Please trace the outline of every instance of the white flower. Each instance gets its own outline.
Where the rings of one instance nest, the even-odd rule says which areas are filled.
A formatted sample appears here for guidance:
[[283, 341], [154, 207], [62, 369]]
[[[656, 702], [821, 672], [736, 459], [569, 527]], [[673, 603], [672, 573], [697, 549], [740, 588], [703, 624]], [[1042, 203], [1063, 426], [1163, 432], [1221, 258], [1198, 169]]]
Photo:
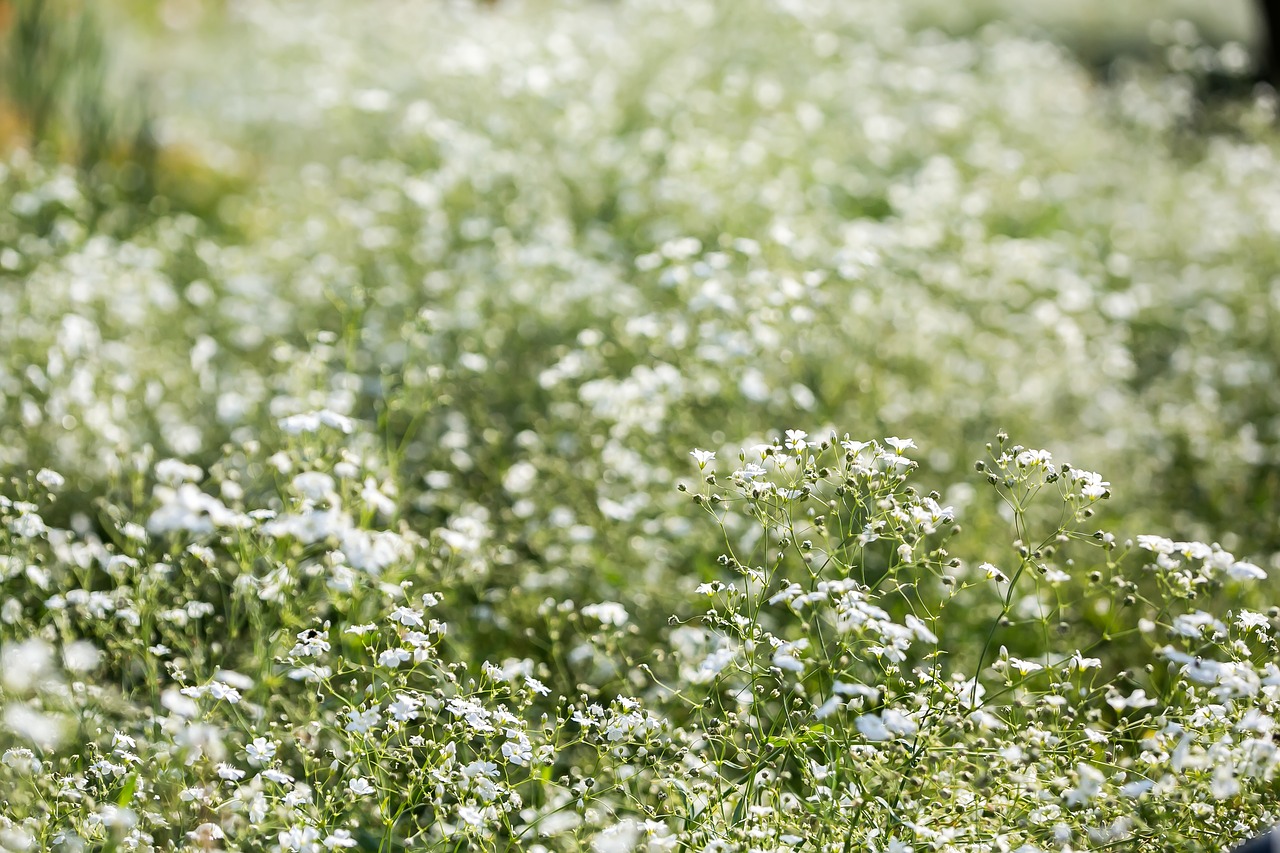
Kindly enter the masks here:
[[366, 477], [361, 492], [361, 499], [365, 505], [375, 510], [380, 516], [387, 517], [394, 515], [396, 508], [396, 502], [384, 492], [382, 487], [371, 477]]
[[1017, 454], [1015, 461], [1018, 466], [1024, 468], [1028, 468], [1043, 467], [1049, 470], [1053, 470], [1050, 464], [1052, 460], [1052, 455], [1046, 450], [1041, 450], [1026, 449]]
[[198, 467], [171, 458], [162, 460], [155, 465], [154, 471], [157, 481], [167, 486], [175, 488], [184, 483], [198, 482], [204, 477], [204, 472]]
[[1238, 561], [1232, 563], [1226, 570], [1229, 577], [1236, 580], [1259, 580], [1264, 579], [1268, 576], [1263, 569], [1251, 563], [1243, 561]]
[[1175, 617], [1171, 626], [1173, 632], [1182, 636], [1200, 640], [1204, 636], [1206, 629], [1212, 629], [1210, 636], [1226, 633], [1227, 629], [1223, 623], [1207, 612], [1201, 611], [1196, 611], [1189, 614], [1181, 614]]
[[1144, 689], [1137, 689], [1128, 697], [1114, 695], [1107, 698], [1106, 702], [1117, 711], [1121, 711], [1127, 708], [1134, 709], [1140, 709], [1154, 706], [1158, 703], [1154, 699], [1147, 697]]
[[352, 837], [351, 832], [345, 829], [337, 829], [323, 840], [323, 845], [328, 849], [356, 847], [358, 843], [356, 839]]
[[494, 762], [475, 761], [466, 765], [461, 768], [462, 775], [469, 780], [478, 777], [494, 777], [498, 776], [498, 767]]
[[1154, 787], [1154, 781], [1149, 779], [1142, 779], [1122, 785], [1119, 790], [1120, 794], [1125, 797], [1131, 799], [1136, 799], [1148, 792]]
[[1099, 668], [1102, 662], [1099, 658], [1091, 657], [1085, 658], [1078, 649], [1068, 661], [1066, 668], [1070, 670], [1083, 671], [1089, 669]]
[[231, 704], [238, 704], [242, 698], [239, 690], [234, 687], [216, 681], [210, 683], [205, 687], [207, 694], [216, 700], [224, 700]]
[[368, 779], [364, 777], [357, 777], [348, 782], [348, 790], [357, 797], [363, 797], [375, 793], [376, 789]]
[[858, 717], [855, 723], [860, 733], [870, 741], [884, 741], [891, 740], [893, 736], [879, 714], [865, 714]]
[[938, 642], [938, 638], [928, 627], [923, 621], [913, 614], [907, 614], [904, 621], [907, 627], [915, 634], [916, 638], [926, 643], [935, 644]]
[[281, 849], [290, 853], [310, 853], [315, 850], [315, 845], [320, 839], [319, 830], [312, 826], [304, 825], [286, 830], [278, 834], [277, 839]]
[[209, 822], [199, 824], [195, 829], [188, 832], [187, 836], [203, 849], [215, 849], [212, 842], [226, 838], [224, 832], [219, 825]]
[[1227, 672], [1227, 664], [1186, 654], [1167, 646], [1157, 651], [1161, 656], [1183, 665], [1181, 671], [1194, 682], [1209, 685], [1215, 685]]
[[33, 688], [43, 681], [55, 678], [53, 648], [38, 637], [19, 642], [0, 646], [0, 686], [15, 693], [22, 693]]
[[216, 767], [216, 772], [221, 779], [229, 781], [237, 781], [245, 777], [246, 772], [226, 763], [219, 763]]
[[422, 702], [410, 694], [401, 693], [397, 695], [394, 701], [388, 705], [387, 711], [391, 714], [394, 719], [400, 722], [406, 722], [417, 718]]
[[286, 433], [294, 435], [304, 433], [317, 432], [324, 427], [333, 428], [345, 434], [351, 434], [355, 427], [355, 422], [350, 418], [326, 409], [281, 418], [278, 423], [281, 429]]
[[293, 777], [276, 768], [268, 768], [259, 774], [261, 777], [280, 785], [290, 785], [295, 781]]
[[292, 488], [306, 500], [314, 503], [323, 501], [328, 502], [336, 500], [335, 483], [331, 476], [323, 472], [309, 471], [296, 475], [292, 481]]
[[1229, 762], [1219, 763], [1215, 766], [1210, 785], [1210, 792], [1213, 797], [1220, 800], [1232, 797], [1240, 792], [1241, 786], [1237, 778], [1232, 764]]
[[689, 453], [695, 460], [700, 470], [704, 470], [708, 463], [715, 460], [716, 456], [715, 451], [708, 451], [695, 448]]
[[789, 602], [798, 596], [802, 595], [803, 589], [798, 583], [792, 582], [768, 599], [768, 604], [775, 605], [781, 602]]
[[904, 714], [894, 709], [886, 708], [881, 712], [880, 716], [885, 729], [895, 735], [904, 736], [914, 735], [918, 730], [917, 724]]
[[341, 548], [350, 566], [376, 576], [384, 570], [399, 561], [410, 558], [413, 553], [412, 545], [403, 537], [394, 531], [371, 531], [352, 527], [348, 527], [340, 532]]
[[785, 431], [785, 437], [784, 446], [788, 449], [798, 454], [803, 452], [809, 445], [806, 440], [807, 432], [802, 430], [789, 429]]
[[353, 710], [347, 712], [348, 721], [345, 727], [345, 731], [363, 734], [367, 733], [381, 721], [381, 715], [378, 706], [363, 711]]
[[307, 683], [317, 683], [329, 678], [333, 671], [331, 666], [308, 663], [290, 670], [286, 673], [290, 679]]
[[1247, 610], [1240, 610], [1236, 616], [1236, 625], [1243, 630], [1253, 630], [1264, 636], [1270, 624], [1269, 618], [1263, 614]]
[[1043, 576], [1045, 581], [1052, 585], [1062, 584], [1070, 580], [1070, 575], [1058, 568], [1051, 566], [1047, 566]]
[[68, 727], [69, 720], [58, 714], [41, 712], [28, 705], [20, 703], [11, 703], [4, 708], [2, 723], [13, 733], [27, 740], [42, 750], [48, 751], [58, 748], [69, 734]]
[[455, 697], [448, 700], [447, 707], [451, 714], [463, 718], [469, 726], [481, 733], [489, 733], [493, 731], [493, 727], [490, 723], [491, 715], [487, 709], [476, 700]]
[[1009, 578], [998, 568], [990, 563], [984, 562], [979, 567], [987, 579], [995, 580], [1000, 583], [1006, 582]]
[[592, 841], [592, 853], [631, 853], [636, 847], [642, 831], [640, 824], [634, 819], [629, 818], [618, 822], [599, 833]]
[[176, 716], [189, 718], [196, 716], [199, 712], [199, 705], [186, 695], [186, 691], [191, 688], [184, 688], [180, 691], [169, 687], [161, 695], [161, 706]]
[[380, 667], [389, 668], [396, 668], [402, 663], [407, 661], [411, 658], [411, 653], [405, 649], [397, 647], [385, 650], [379, 654], [377, 663]]
[[604, 624], [620, 627], [626, 624], [629, 619], [629, 615], [624, 606], [616, 602], [607, 601], [587, 605], [581, 608], [582, 615], [597, 619]]
[[913, 449], [917, 447], [913, 439], [901, 439], [895, 436], [886, 438], [885, 443], [894, 449], [896, 454], [901, 454], [908, 449]]
[[393, 622], [397, 622], [407, 627], [425, 627], [424, 621], [422, 613], [407, 607], [401, 606], [390, 613], [389, 617]]
[[1255, 708], [1250, 708], [1235, 726], [1237, 731], [1247, 731], [1265, 735], [1271, 732], [1275, 726], [1275, 719], [1265, 714]]
[[156, 488], [156, 496], [160, 505], [149, 517], [146, 526], [150, 533], [158, 535], [179, 531], [197, 534], [208, 534], [219, 528], [246, 528], [254, 523], [252, 519], [233, 512], [214, 496], [204, 494], [198, 487], [190, 483], [183, 483], [175, 488], [161, 486]]
[[271, 761], [278, 749], [277, 744], [263, 737], [259, 736], [244, 748], [246, 756], [251, 763], [260, 766]]
[[36, 475], [36, 481], [50, 491], [55, 491], [65, 485], [65, 478], [57, 472], [47, 468], [42, 468]]
[[1093, 500], [1098, 500], [1107, 496], [1110, 485], [1109, 481], [1104, 481], [1098, 473], [1077, 469], [1072, 469], [1072, 479], [1080, 488], [1080, 493], [1083, 497]]
[[1008, 660], [1008, 665], [1024, 676], [1044, 669], [1043, 665], [1033, 662], [1020, 659], [1011, 656]]
[[1081, 762], [1076, 769], [1079, 780], [1078, 785], [1064, 793], [1064, 799], [1070, 807], [1084, 804], [1095, 798], [1101, 792], [1105, 779], [1104, 775], [1097, 769]]
[[1143, 534], [1136, 537], [1139, 547], [1157, 554], [1173, 554], [1176, 549], [1175, 543], [1171, 540], [1160, 536]]
[[773, 655], [772, 664], [782, 670], [800, 673], [804, 672], [805, 668], [804, 664], [792, 654], [783, 650], [779, 650]]
[[306, 657], [320, 655], [330, 650], [327, 630], [307, 629], [297, 634], [297, 641], [290, 653], [290, 657]]
[[465, 823], [473, 827], [479, 827], [483, 825], [484, 821], [484, 811], [474, 807], [462, 805], [458, 809], [458, 817]]
[[503, 756], [512, 763], [521, 766], [527, 765], [533, 758], [531, 745], [525, 736], [521, 735], [515, 739], [504, 742], [501, 749]]
[[5, 766], [14, 768], [31, 775], [39, 774], [43, 769], [43, 764], [29, 748], [11, 748], [5, 751], [0, 761]]

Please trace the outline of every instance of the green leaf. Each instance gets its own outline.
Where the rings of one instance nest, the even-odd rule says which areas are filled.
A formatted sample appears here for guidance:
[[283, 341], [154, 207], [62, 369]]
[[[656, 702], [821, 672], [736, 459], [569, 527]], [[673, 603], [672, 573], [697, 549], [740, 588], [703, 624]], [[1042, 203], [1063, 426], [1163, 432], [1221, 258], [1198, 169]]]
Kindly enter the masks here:
[[117, 799], [117, 805], [124, 807], [128, 806], [131, 802], [136, 791], [137, 785], [137, 773], [128, 775]]

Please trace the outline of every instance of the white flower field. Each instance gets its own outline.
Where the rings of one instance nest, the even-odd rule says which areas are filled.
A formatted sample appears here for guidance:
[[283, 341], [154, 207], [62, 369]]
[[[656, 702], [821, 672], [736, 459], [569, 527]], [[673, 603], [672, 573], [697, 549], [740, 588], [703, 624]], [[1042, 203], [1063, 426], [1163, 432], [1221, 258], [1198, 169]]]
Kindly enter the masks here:
[[[1280, 587], [1280, 103], [1227, 23], [1124, 16], [1107, 38], [1142, 48], [1099, 64], [1037, 30], [1038, 0], [959, 19], [942, 4], [828, 0], [171, 1], [131, 12], [94, 43], [71, 11], [31, 13], [40, 0], [10, 0], [0, 104], [0, 851], [593, 851], [1218, 852], [1280, 820]], [[84, 72], [38, 75], [42, 35], [68, 32]], [[145, 71], [145, 98], [112, 81]]]

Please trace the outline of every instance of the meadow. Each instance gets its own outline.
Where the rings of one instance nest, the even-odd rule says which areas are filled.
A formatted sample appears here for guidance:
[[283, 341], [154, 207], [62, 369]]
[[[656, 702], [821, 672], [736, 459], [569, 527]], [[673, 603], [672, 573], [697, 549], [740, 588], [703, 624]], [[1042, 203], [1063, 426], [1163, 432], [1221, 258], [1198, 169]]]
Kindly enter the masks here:
[[0, 851], [724, 851], [1021, 853], [1218, 851], [1280, 821], [1274, 717], [1280, 707], [1280, 98], [1261, 85], [1236, 17], [1160, 18], [1166, 3], [1082, 4], [1117, 53], [1086, 56], [1089, 29], [1046, 34], [1060, 3], [886, 3], [867, 0], [502, 0], [496, 3], [309, 0], [136, 3], [115, 19], [66, 0], [11, 0], [0, 12], [0, 415]]

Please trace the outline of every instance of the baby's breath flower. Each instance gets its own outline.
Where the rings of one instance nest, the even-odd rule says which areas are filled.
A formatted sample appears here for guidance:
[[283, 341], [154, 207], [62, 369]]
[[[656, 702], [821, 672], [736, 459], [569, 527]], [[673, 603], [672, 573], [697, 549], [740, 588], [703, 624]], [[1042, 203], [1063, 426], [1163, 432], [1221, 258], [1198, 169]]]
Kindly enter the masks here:
[[312, 502], [323, 502], [336, 499], [335, 490], [336, 486], [332, 477], [322, 472], [310, 471], [297, 474], [292, 481], [293, 488], [305, 499]]
[[252, 763], [259, 766], [270, 762], [277, 752], [278, 745], [264, 737], [259, 736], [246, 746], [244, 751], [247, 759]]
[[347, 829], [336, 829], [329, 835], [324, 838], [322, 843], [327, 850], [352, 848], [358, 846], [358, 842]]
[[873, 741], [887, 741], [894, 737], [879, 714], [863, 714], [854, 721], [858, 730], [867, 739]]
[[290, 653], [290, 657], [307, 657], [316, 656], [329, 651], [331, 647], [328, 641], [328, 630], [307, 629], [297, 635], [297, 642]]
[[406, 722], [416, 719], [419, 715], [419, 709], [422, 704], [420, 700], [410, 694], [400, 692], [388, 706], [387, 711], [397, 722]]
[[606, 625], [621, 627], [629, 621], [629, 615], [624, 607], [616, 602], [607, 601], [583, 606], [580, 612], [584, 615], [595, 619]]
[[1146, 696], [1145, 690], [1138, 689], [1127, 697], [1116, 695], [1109, 696], [1106, 701], [1114, 709], [1118, 711], [1126, 709], [1141, 709], [1155, 706], [1158, 702]]
[[393, 610], [389, 616], [391, 620], [407, 627], [425, 627], [424, 621], [422, 613], [413, 609], [402, 606]]
[[[219, 763], [216, 767], [216, 771], [220, 779], [231, 781], [237, 781], [244, 778], [246, 772], [226, 763]], [[254, 756], [259, 754], [255, 748], [254, 754], [249, 754], [247, 749], [246, 753], [251, 760], [258, 761]], [[269, 759], [270, 755], [265, 757]]]
[[165, 459], [156, 464], [154, 471], [157, 481], [167, 486], [176, 488], [184, 483], [200, 482], [205, 473], [197, 466], [185, 463], [175, 459]]
[[1227, 573], [1232, 579], [1239, 580], [1259, 580], [1264, 579], [1268, 576], [1265, 571], [1259, 567], [1251, 563], [1243, 561], [1237, 561], [1232, 563], [1227, 569]]
[[354, 432], [355, 422], [349, 417], [327, 409], [293, 415], [280, 419], [278, 423], [281, 430], [288, 434], [294, 435], [317, 432], [326, 427], [334, 429], [344, 434], [350, 434]]
[[802, 430], [790, 429], [785, 431], [785, 439], [784, 446], [789, 450], [797, 454], [804, 452], [809, 445], [806, 440], [808, 433]]
[[1235, 620], [1236, 625], [1242, 629], [1247, 631], [1251, 630], [1255, 631], [1260, 635], [1265, 635], [1270, 627], [1270, 620], [1263, 614], [1247, 610], [1241, 610], [1236, 613]]
[[1075, 807], [1089, 803], [1101, 793], [1106, 779], [1102, 772], [1088, 764], [1080, 763], [1076, 767], [1077, 784], [1066, 792], [1063, 797], [1068, 806]]
[[222, 828], [216, 824], [209, 822], [200, 824], [187, 833], [187, 837], [205, 849], [213, 849], [214, 842], [225, 839], [225, 834]]
[[50, 491], [56, 491], [62, 487], [66, 482], [65, 478], [57, 472], [47, 468], [42, 468], [36, 475], [36, 481]]
[[1089, 669], [1094, 669], [1100, 667], [1102, 663], [1101, 659], [1094, 657], [1084, 657], [1081, 652], [1075, 650], [1067, 663], [1067, 669], [1075, 671], [1083, 671]]
[[1043, 665], [1033, 662], [1011, 657], [1008, 660], [1008, 665], [1024, 676], [1044, 669]]
[[295, 781], [294, 777], [276, 768], [267, 768], [259, 773], [262, 778], [282, 786], [291, 786]]
[[346, 731], [361, 734], [367, 734], [382, 721], [379, 707], [375, 706], [364, 710], [352, 710], [347, 713]]
[[696, 448], [689, 453], [694, 459], [700, 470], [704, 470], [709, 462], [714, 461], [716, 456], [715, 452], [703, 450]]
[[395, 668], [407, 661], [411, 658], [411, 652], [403, 648], [395, 647], [381, 652], [378, 657], [378, 666], [386, 668]]
[[[1273, 543], [1280, 287], [1272, 285], [1280, 193], [1273, 93], [1263, 88], [1227, 108], [1188, 97], [1211, 77], [1247, 77], [1248, 51], [1208, 44], [1187, 21], [1152, 26], [1156, 54], [1099, 83], [1035, 25], [1052, 3], [1002, 3], [1009, 26], [975, 33], [936, 21], [938, 4], [673, 2], [504, 4], [497, 16], [460, 4], [396, 4], [385, 22], [360, 5], [316, 0], [301, 27], [286, 3], [240, 3], [215, 86], [181, 97], [211, 61], [196, 49], [162, 105], [160, 148], [121, 171], [90, 162], [128, 148], [129, 127], [87, 146], [60, 126], [69, 113], [95, 114], [93, 86], [53, 91], [48, 129], [11, 103], [30, 143], [0, 150], [0, 783], [0, 850], [225, 848], [295, 853], [368, 847], [627, 851], [836, 850], [1038, 853], [1087, 849], [1222, 848], [1271, 823], [1279, 672], [1271, 565], [1257, 550]], [[969, 435], [997, 418], [1123, 474], [1126, 503], [1103, 514], [1113, 482], [997, 433], [975, 475], [957, 467]], [[38, 18], [55, 48], [74, 35], [67, 79], [116, 77], [76, 3]], [[828, 426], [841, 412], [918, 435], [859, 441]], [[222, 24], [173, 2], [162, 27], [203, 39]], [[743, 447], [726, 479], [707, 447]], [[1149, 520], [1170, 519], [1181, 531], [1127, 538]], [[1199, 146], [1168, 144], [1198, 123], [1214, 129]], [[818, 436], [761, 420], [802, 413]], [[703, 483], [679, 482], [691, 458]]]

